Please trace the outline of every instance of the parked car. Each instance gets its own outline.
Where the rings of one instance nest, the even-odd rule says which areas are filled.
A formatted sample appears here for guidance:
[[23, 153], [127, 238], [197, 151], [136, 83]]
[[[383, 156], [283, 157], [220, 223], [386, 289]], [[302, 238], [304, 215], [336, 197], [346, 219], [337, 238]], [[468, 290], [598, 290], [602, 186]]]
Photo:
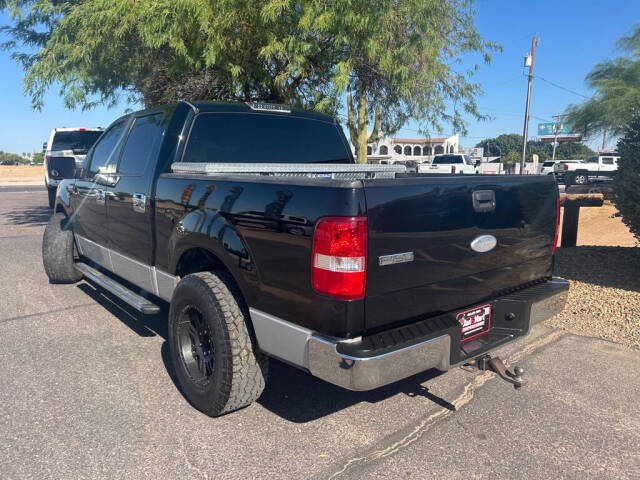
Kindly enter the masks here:
[[567, 186], [574, 185], [585, 185], [591, 182], [600, 181], [610, 181], [617, 173], [619, 156], [616, 154], [603, 154], [591, 157], [584, 162], [576, 162], [564, 161], [558, 164], [554, 168], [554, 173], [559, 181], [563, 181]]
[[539, 173], [541, 175], [553, 175], [554, 173], [554, 168], [553, 168], [555, 164], [560, 162], [562, 160], [557, 160], [553, 161], [547, 161], [543, 162]]
[[72, 158], [77, 166], [81, 164], [87, 152], [99, 137], [102, 132], [102, 128], [86, 128], [82, 127], [74, 128], [62, 127], [64, 128], [54, 128], [51, 132], [48, 141], [44, 143], [43, 148], [45, 154], [44, 158], [45, 172], [45, 183], [48, 193], [49, 207], [53, 208], [57, 186], [61, 180], [68, 177], [69, 173], [63, 171], [62, 163], [58, 163], [60, 158]]
[[474, 164], [469, 155], [461, 154], [437, 154], [431, 163], [425, 163], [418, 165], [418, 172], [422, 173], [457, 174], [475, 174], [479, 173], [479, 161]]
[[81, 170], [59, 184], [54, 213], [43, 234], [44, 269], [52, 283], [73, 283], [84, 277], [144, 313], [159, 313], [162, 302], [169, 302], [168, 327], [169, 351], [181, 389], [193, 406], [214, 417], [243, 407], [258, 399], [265, 385], [270, 357], [277, 358], [331, 383], [353, 390], [371, 390], [432, 368], [443, 370], [477, 359], [477, 367], [492, 369], [513, 385], [522, 385], [521, 370], [507, 373], [497, 357], [488, 357], [492, 350], [527, 334], [532, 326], [563, 309], [569, 284], [552, 276], [558, 234], [559, 198], [556, 181], [543, 176], [514, 177], [406, 174], [402, 165], [357, 165], [339, 123], [330, 117], [268, 104], [179, 103], [134, 113], [117, 119], [90, 150]]

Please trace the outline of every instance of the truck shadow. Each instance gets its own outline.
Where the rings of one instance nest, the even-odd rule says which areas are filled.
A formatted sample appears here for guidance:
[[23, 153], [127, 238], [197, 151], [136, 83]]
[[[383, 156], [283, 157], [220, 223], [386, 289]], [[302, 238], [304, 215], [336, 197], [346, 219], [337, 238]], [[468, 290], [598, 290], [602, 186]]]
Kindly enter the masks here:
[[[403, 394], [412, 397], [422, 397], [440, 406], [453, 411], [455, 407], [444, 399], [433, 394], [421, 384], [442, 374], [439, 370], [429, 370], [390, 385], [366, 392], [356, 392], [347, 390], [328, 383], [285, 363], [271, 359], [267, 387], [257, 402], [263, 407], [284, 419], [296, 423], [304, 423], [316, 420], [361, 402], [376, 403], [399, 394]], [[143, 315], [109, 293], [85, 281], [77, 287], [141, 337], [159, 336], [164, 339], [161, 349], [162, 360], [169, 376], [178, 391], [185, 396], [179, 384], [171, 359], [169, 350], [167, 326], [168, 304], [163, 303], [161, 312], [154, 315]]]
[[8, 223], [15, 225], [19, 225], [42, 226], [47, 224], [52, 214], [52, 209], [46, 206], [37, 206], [35, 207], [25, 207], [15, 208], [4, 215], [8, 220]]

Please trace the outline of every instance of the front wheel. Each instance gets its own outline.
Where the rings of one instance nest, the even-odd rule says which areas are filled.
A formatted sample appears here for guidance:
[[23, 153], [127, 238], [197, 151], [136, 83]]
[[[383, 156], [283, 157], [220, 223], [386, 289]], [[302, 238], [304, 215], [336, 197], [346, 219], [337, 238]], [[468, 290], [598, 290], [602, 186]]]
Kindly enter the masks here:
[[264, 389], [268, 370], [268, 358], [258, 350], [256, 341], [251, 329], [249, 315], [239, 290], [228, 275], [222, 272], [201, 272], [188, 275], [181, 279], [173, 293], [169, 315], [169, 339], [171, 358], [181, 387], [190, 403], [206, 414], [215, 417], [243, 408], [258, 399]]
[[74, 264], [75, 260], [75, 249], [73, 232], [69, 227], [69, 221], [65, 214], [59, 212], [52, 215], [45, 229], [42, 246], [43, 265], [46, 273], [51, 283], [74, 283], [80, 280], [82, 276], [75, 268]]

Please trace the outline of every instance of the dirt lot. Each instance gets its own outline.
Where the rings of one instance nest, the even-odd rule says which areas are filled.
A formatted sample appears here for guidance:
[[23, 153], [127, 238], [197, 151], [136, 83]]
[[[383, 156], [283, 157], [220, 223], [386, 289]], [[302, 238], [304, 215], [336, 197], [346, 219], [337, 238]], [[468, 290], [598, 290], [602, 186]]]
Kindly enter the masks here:
[[34, 185], [44, 184], [44, 171], [42, 165], [33, 165], [35, 166], [24, 165], [14, 166], [0, 165], [0, 186], [21, 185]]
[[617, 211], [611, 203], [605, 203], [604, 207], [582, 208], [580, 212], [577, 247], [572, 248], [558, 249], [555, 273], [571, 281], [571, 287], [567, 306], [562, 313], [548, 321], [549, 325], [585, 335], [599, 337], [633, 346], [640, 346], [640, 252], [638, 242], [619, 218], [614, 216]]

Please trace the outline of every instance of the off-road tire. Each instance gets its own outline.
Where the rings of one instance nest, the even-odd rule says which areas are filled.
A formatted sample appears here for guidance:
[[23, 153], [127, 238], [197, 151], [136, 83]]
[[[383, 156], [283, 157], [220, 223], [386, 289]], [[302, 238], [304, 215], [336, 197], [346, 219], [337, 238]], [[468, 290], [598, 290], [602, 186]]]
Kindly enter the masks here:
[[49, 208], [54, 208], [57, 189], [56, 187], [51, 187], [47, 186], [48, 200]]
[[564, 181], [565, 186], [569, 187], [575, 184], [574, 178], [574, 174], [565, 174]]
[[74, 283], [80, 280], [83, 276], [74, 268], [74, 254], [75, 250], [73, 233], [69, 225], [67, 216], [63, 213], [58, 212], [51, 217], [45, 229], [42, 246], [42, 253], [44, 269], [51, 283], [65, 284], [68, 283]]
[[[193, 273], [182, 278], [174, 291], [170, 305], [168, 333], [171, 357], [179, 383], [188, 401], [199, 410], [212, 417], [219, 416], [246, 407], [258, 399], [264, 389], [268, 371], [268, 357], [259, 351], [250, 321], [249, 313], [242, 296], [234, 281], [225, 271]], [[188, 369], [184, 346], [180, 344], [179, 326], [184, 320], [184, 312], [194, 308], [203, 317], [208, 327], [213, 354], [213, 364], [211, 378], [203, 385], [194, 380]]]

